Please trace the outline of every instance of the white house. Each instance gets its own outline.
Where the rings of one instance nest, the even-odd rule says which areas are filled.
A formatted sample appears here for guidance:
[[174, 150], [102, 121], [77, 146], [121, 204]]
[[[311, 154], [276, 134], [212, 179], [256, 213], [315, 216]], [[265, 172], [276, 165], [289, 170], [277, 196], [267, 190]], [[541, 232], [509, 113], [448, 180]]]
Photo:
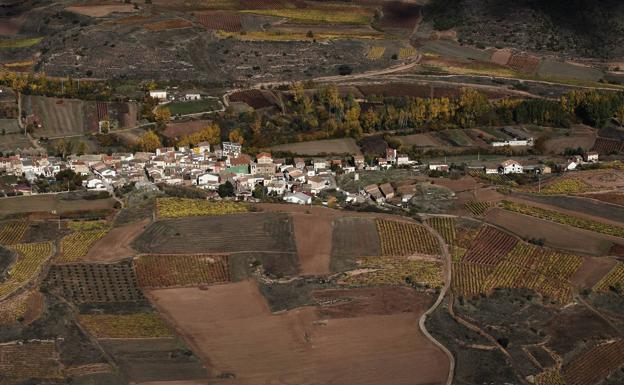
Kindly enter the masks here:
[[523, 173], [523, 166], [518, 162], [514, 160], [510, 159], [501, 163], [499, 167], [499, 171], [503, 174]]
[[161, 101], [167, 100], [167, 91], [163, 90], [152, 90], [148, 92], [151, 98]]
[[198, 93], [188, 93], [185, 95], [185, 99], [189, 101], [196, 100], [201, 100], [201, 95]]
[[295, 193], [288, 193], [284, 195], [283, 200], [289, 203], [301, 204], [302, 205], [306, 204], [308, 205], [312, 203], [312, 198], [309, 196], [303, 193], [299, 192]]
[[517, 139], [502, 141], [496, 141], [491, 144], [494, 147], [503, 147], [507, 146], [514, 147], [525, 146], [530, 147], [534, 145], [534, 140], [533, 138], [530, 138], [526, 139]]
[[219, 175], [214, 174], [210, 173], [204, 173], [206, 174], [202, 174], [197, 177], [197, 185], [200, 187], [206, 188], [210, 188], [214, 186], [218, 186], [219, 182]]
[[435, 171], [448, 172], [449, 168], [448, 164], [429, 164], [428, 169], [432, 171]]
[[591, 151], [593, 152], [587, 152], [585, 155], [585, 161], [589, 163], [595, 163], [599, 161], [599, 156], [598, 152], [595, 152]]
[[396, 165], [399, 166], [411, 164], [408, 156], [404, 154], [398, 154], [396, 158]]
[[257, 163], [260, 164], [269, 164], [273, 163], [273, 158], [272, 160], [271, 154], [264, 152], [257, 154]]
[[238, 143], [232, 142], [222, 142], [222, 155], [225, 156], [237, 157], [241, 154], [242, 150], [242, 145]]

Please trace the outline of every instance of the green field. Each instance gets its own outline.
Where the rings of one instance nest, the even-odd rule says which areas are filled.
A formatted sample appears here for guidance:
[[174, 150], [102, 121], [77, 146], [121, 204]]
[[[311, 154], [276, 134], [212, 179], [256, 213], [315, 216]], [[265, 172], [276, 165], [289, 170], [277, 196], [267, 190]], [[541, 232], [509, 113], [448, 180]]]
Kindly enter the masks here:
[[221, 104], [219, 103], [218, 99], [214, 99], [206, 99], [190, 101], [178, 102], [174, 102], [166, 105], [165, 107], [170, 109], [172, 115], [181, 115], [192, 114], [212, 111], [221, 108]]
[[9, 40], [0, 40], [0, 48], [25, 48], [33, 46], [41, 42], [42, 37], [38, 37], [36, 38], [21, 39]]

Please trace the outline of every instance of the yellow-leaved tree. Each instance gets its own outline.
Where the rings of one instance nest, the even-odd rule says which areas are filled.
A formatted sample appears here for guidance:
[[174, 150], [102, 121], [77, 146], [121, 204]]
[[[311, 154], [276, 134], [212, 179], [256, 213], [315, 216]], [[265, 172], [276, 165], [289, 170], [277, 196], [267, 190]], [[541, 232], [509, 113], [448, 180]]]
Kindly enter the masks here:
[[137, 143], [138, 148], [142, 151], [153, 152], [162, 145], [160, 139], [157, 134], [150, 130], [144, 133], [139, 139]]

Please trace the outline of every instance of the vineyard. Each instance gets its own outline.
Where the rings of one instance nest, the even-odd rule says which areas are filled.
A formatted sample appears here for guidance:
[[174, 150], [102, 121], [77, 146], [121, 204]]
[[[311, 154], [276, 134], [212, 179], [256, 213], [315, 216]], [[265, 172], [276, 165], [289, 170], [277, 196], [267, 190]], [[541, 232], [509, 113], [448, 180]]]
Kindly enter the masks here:
[[476, 216], [483, 216], [492, 205], [488, 202], [470, 202], [465, 204], [465, 208], [472, 214]]
[[58, 379], [62, 378], [61, 368], [59, 362], [59, 355], [55, 342], [31, 342], [26, 344], [10, 343], [0, 345], [0, 372], [4, 378], [12, 379], [17, 381], [7, 383], [23, 383], [19, 380], [27, 380], [35, 378], [42, 379]]
[[175, 18], [177, 19], [173, 19], [167, 20], [146, 24], [145, 23], [143, 27], [149, 30], [154, 32], [175, 29], [179, 29], [192, 27], [194, 25], [190, 21], [183, 19]]
[[581, 179], [573, 178], [563, 178], [556, 181], [545, 186], [541, 190], [541, 194], [560, 194], [564, 195], [571, 194], [580, 194], [588, 192], [595, 190], [591, 185]]
[[138, 286], [134, 270], [130, 262], [124, 261], [119, 263], [103, 264], [74, 263], [51, 266], [50, 270], [46, 279], [46, 284], [65, 298], [76, 303], [138, 302], [144, 301], [144, 297]]
[[180, 198], [157, 198], [156, 205], [158, 216], [162, 218], [175, 218], [191, 216], [201, 216], [222, 215], [238, 213], [243, 213], [249, 211], [248, 206], [239, 203], [226, 201], [218, 202], [212, 202], [207, 200], [203, 200]]
[[92, 335], [97, 338], [146, 338], [169, 337], [173, 335], [170, 330], [157, 313], [134, 313], [136, 314], [112, 315], [104, 314], [90, 315], [79, 315], [78, 320], [87, 330]]
[[549, 370], [538, 374], [535, 378], [535, 385], [566, 385], [565, 381], [561, 375], [558, 370]]
[[562, 304], [570, 301], [572, 296], [572, 287], [569, 280], [582, 264], [582, 258], [578, 256], [560, 253], [552, 250], [520, 242], [510, 236], [491, 227], [484, 227], [474, 239], [465, 254], [456, 256], [456, 249], [463, 252], [464, 248], [457, 246], [453, 247], [453, 256], [452, 287], [455, 294], [466, 296], [473, 296], [483, 293], [487, 293], [496, 288], [520, 288], [531, 289]]
[[405, 255], [411, 255], [416, 253], [432, 255], [440, 255], [440, 246], [436, 238], [423, 226], [416, 224], [385, 220], [377, 220], [377, 227], [380, 239], [382, 255], [390, 256]]
[[624, 227], [616, 226], [588, 219], [568, 215], [557, 211], [545, 209], [537, 207], [519, 203], [507, 201], [502, 201], [501, 205], [503, 209], [514, 212], [535, 217], [546, 220], [583, 229], [617, 237], [624, 237]]
[[521, 72], [530, 73], [535, 73], [537, 70], [540, 63], [540, 58], [538, 57], [526, 55], [515, 54], [511, 56], [511, 57], [507, 65], [513, 69]]
[[12, 324], [24, 319], [29, 309], [29, 305], [35, 305], [43, 300], [40, 292], [29, 291], [20, 294], [8, 300], [0, 302], [0, 326], [4, 326]]
[[0, 245], [10, 245], [20, 243], [29, 227], [28, 223], [24, 222], [9, 222], [0, 228]]
[[406, 258], [394, 257], [366, 257], [358, 260], [358, 267], [365, 270], [365, 272], [349, 276], [345, 280], [345, 282], [352, 285], [362, 285], [366, 286], [373, 285], [420, 285], [432, 288], [438, 288], [444, 285], [440, 263], [428, 261], [412, 260]]
[[398, 55], [399, 59], [404, 59], [412, 57], [416, 55], [416, 51], [415, 48], [411, 47], [407, 48], [400, 48], [399, 53]]
[[72, 262], [77, 260], [86, 255], [93, 244], [106, 235], [109, 229], [104, 230], [78, 231], [70, 234], [64, 237], [61, 241], [61, 247], [60, 245], [61, 254], [58, 260], [61, 262]]
[[366, 57], [370, 60], [377, 60], [379, 59], [384, 55], [385, 51], [385, 47], [381, 46], [374, 46], [369, 49], [369, 50], [366, 55]]
[[484, 292], [483, 290], [487, 277], [490, 275], [494, 268], [492, 266], [467, 263], [453, 263], [452, 270], [452, 289], [455, 294], [470, 297], [478, 295]]
[[624, 289], [624, 263], [618, 263], [611, 272], [604, 277], [598, 282], [594, 288], [594, 290], [601, 291], [606, 291], [619, 288], [620, 290]]
[[598, 137], [595, 142], [592, 150], [597, 152], [603, 155], [616, 154], [624, 151], [624, 142], [619, 140], [606, 138]]
[[483, 181], [498, 185], [514, 186], [518, 184], [509, 177], [510, 176], [499, 174], [486, 174], [485, 172], [476, 170], [469, 171], [469, 175], [475, 178], [477, 178]]
[[41, 270], [44, 263], [51, 255], [53, 250], [52, 243], [40, 243], [20, 244], [9, 246], [10, 249], [18, 253], [18, 258], [8, 273], [9, 278], [0, 284], [0, 298], [12, 292], [35, 278]]
[[467, 262], [490, 265], [495, 265], [514, 248], [517, 242], [515, 238], [507, 234], [492, 227], [487, 226], [482, 229], [472, 243], [468, 251], [462, 259], [462, 262]]
[[72, 221], [67, 223], [67, 228], [73, 231], [85, 231], [100, 230], [107, 229], [109, 226], [107, 222], [102, 220], [97, 220], [95, 221]]
[[624, 365], [624, 341], [619, 340], [617, 341], [606, 342], [592, 348], [576, 357], [568, 364], [563, 369], [563, 376], [566, 385], [592, 385], [600, 382], [623, 365]]
[[455, 218], [449, 217], [434, 217], [427, 219], [427, 223], [439, 233], [445, 240], [449, 244], [453, 244], [455, 237], [456, 233], [455, 226]]
[[197, 14], [197, 19], [201, 25], [210, 30], [220, 30], [228, 32], [240, 32], [243, 28], [241, 14], [236, 12], [220, 11], [204, 11]]
[[145, 255], [140, 257], [134, 261], [139, 284], [142, 287], [156, 288], [186, 286], [193, 286], [203, 284], [212, 284], [230, 282], [230, 275], [228, 267], [228, 258], [224, 255], [209, 255], [199, 254], [197, 255]]

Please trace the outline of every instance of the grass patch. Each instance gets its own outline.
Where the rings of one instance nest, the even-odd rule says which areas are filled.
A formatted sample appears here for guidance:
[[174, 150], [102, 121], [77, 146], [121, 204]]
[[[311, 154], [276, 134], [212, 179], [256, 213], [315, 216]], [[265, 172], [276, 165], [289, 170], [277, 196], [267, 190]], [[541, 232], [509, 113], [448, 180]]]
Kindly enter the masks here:
[[173, 335], [168, 327], [156, 313], [136, 313], [138, 314], [116, 315], [79, 315], [79, 322], [94, 336], [98, 338], [145, 338], [168, 337]]
[[35, 38], [22, 39], [10, 40], [0, 40], [0, 48], [27, 48], [35, 45], [40, 43], [43, 39], [43, 37], [39, 37]]

